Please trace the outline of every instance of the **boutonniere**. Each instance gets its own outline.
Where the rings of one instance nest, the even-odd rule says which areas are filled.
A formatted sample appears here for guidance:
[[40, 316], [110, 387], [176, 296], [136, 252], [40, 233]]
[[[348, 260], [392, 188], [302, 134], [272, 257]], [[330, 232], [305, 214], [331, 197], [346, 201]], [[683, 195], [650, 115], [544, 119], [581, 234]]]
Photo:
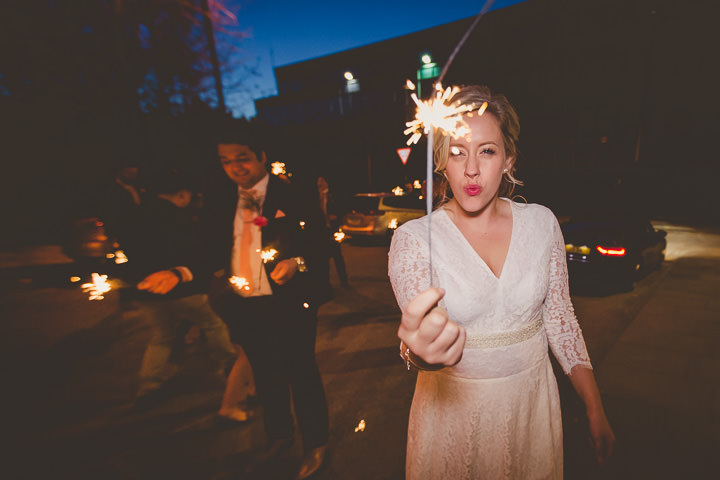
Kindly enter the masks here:
[[253, 224], [259, 227], [263, 227], [267, 225], [269, 220], [265, 217], [260, 215], [260, 216], [255, 217], [253, 221]]

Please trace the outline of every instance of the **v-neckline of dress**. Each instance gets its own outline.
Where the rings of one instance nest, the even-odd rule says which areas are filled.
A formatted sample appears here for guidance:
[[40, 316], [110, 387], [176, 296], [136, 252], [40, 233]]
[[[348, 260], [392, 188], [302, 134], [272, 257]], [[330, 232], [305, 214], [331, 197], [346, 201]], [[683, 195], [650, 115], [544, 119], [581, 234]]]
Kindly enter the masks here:
[[466, 237], [449, 216], [445, 208], [442, 208], [445, 217], [462, 239], [464, 244], [486, 270], [496, 281], [500, 282], [507, 268], [508, 261], [510, 260], [517, 228], [516, 215], [512, 200], [500, 196], [500, 200], [508, 201], [510, 205], [512, 220], [512, 227], [510, 241], [499, 275], [495, 274], [482, 257], [472, 246]]

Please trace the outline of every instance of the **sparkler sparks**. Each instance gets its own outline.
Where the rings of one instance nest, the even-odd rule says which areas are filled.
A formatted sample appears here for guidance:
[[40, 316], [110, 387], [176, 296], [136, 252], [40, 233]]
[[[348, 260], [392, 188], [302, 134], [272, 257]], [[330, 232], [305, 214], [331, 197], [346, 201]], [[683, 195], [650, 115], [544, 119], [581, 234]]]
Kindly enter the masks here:
[[260, 252], [260, 256], [264, 264], [274, 259], [278, 253], [277, 249], [272, 248], [268, 248], [261, 251]]
[[334, 236], [335, 241], [339, 243], [343, 243], [342, 242], [346, 236], [345, 233], [341, 231], [343, 230], [339, 230], [333, 234]]
[[104, 294], [110, 291], [112, 287], [107, 280], [107, 275], [100, 275], [97, 273], [91, 273], [91, 282], [80, 285], [84, 292], [89, 294], [89, 300], [104, 300]]
[[364, 431], [366, 426], [366, 423], [364, 419], [361, 419], [359, 423], [355, 428], [355, 433]]
[[398, 222], [397, 218], [393, 218], [388, 224], [387, 228], [393, 230], [397, 229], [398, 227]]
[[402, 187], [398, 186], [397, 186], [391, 190], [395, 196], [401, 196], [405, 193]]
[[128, 262], [128, 258], [126, 255], [123, 250], [117, 250], [115, 253], [115, 260], [114, 260], [116, 264], [122, 264]]
[[[415, 92], [411, 96], [417, 106], [415, 120], [406, 123], [407, 128], [403, 133], [411, 136], [407, 141], [407, 145], [416, 144], [424, 133], [428, 133], [432, 130], [441, 129], [457, 139], [469, 133], [469, 128], [462, 116], [475, 109], [475, 105], [458, 105], [451, 102], [453, 96], [459, 91], [459, 87], [447, 87], [444, 91], [441, 85], [437, 82], [435, 95], [425, 101], [419, 100]], [[484, 110], [485, 105], [480, 108]]]
[[233, 287], [236, 291], [249, 291], [250, 289], [248, 280], [244, 277], [232, 276], [228, 280]]
[[281, 162], [274, 162], [271, 164], [272, 170], [272, 174], [277, 175], [286, 174], [286, 167], [285, 163]]

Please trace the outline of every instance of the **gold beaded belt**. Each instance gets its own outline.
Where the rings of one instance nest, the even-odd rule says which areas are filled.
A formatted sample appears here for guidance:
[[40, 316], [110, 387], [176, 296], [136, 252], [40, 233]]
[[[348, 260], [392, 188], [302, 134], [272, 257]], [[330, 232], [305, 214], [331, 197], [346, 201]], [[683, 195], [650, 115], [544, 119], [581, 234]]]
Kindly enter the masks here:
[[542, 316], [539, 316], [529, 324], [517, 330], [488, 334], [467, 334], [465, 348], [493, 348], [511, 345], [517, 343], [530, 339], [543, 327]]

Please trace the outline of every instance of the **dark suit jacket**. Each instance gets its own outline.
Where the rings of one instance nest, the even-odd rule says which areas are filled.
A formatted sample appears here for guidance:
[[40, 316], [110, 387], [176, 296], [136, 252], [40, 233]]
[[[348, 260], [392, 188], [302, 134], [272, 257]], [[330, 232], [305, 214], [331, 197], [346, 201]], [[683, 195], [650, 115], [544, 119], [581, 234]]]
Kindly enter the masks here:
[[[261, 229], [262, 248], [273, 248], [279, 251], [275, 259], [265, 264], [265, 270], [273, 291], [273, 295], [290, 300], [310, 303], [318, 306], [333, 297], [328, 276], [328, 254], [320, 240], [325, 233], [322, 213], [311, 206], [296, 188], [271, 175], [269, 181], [261, 214], [269, 223]], [[236, 184], [224, 181], [226, 185], [209, 192], [204, 217], [207, 238], [204, 265], [198, 265], [192, 270], [214, 279], [211, 295], [221, 294], [220, 290], [228, 288], [229, 265], [233, 243], [233, 228], [238, 197]], [[270, 274], [279, 261], [298, 256], [305, 257], [308, 272], [297, 272], [290, 281], [283, 285], [278, 285], [270, 278]], [[305, 222], [302, 228], [299, 222]]]

